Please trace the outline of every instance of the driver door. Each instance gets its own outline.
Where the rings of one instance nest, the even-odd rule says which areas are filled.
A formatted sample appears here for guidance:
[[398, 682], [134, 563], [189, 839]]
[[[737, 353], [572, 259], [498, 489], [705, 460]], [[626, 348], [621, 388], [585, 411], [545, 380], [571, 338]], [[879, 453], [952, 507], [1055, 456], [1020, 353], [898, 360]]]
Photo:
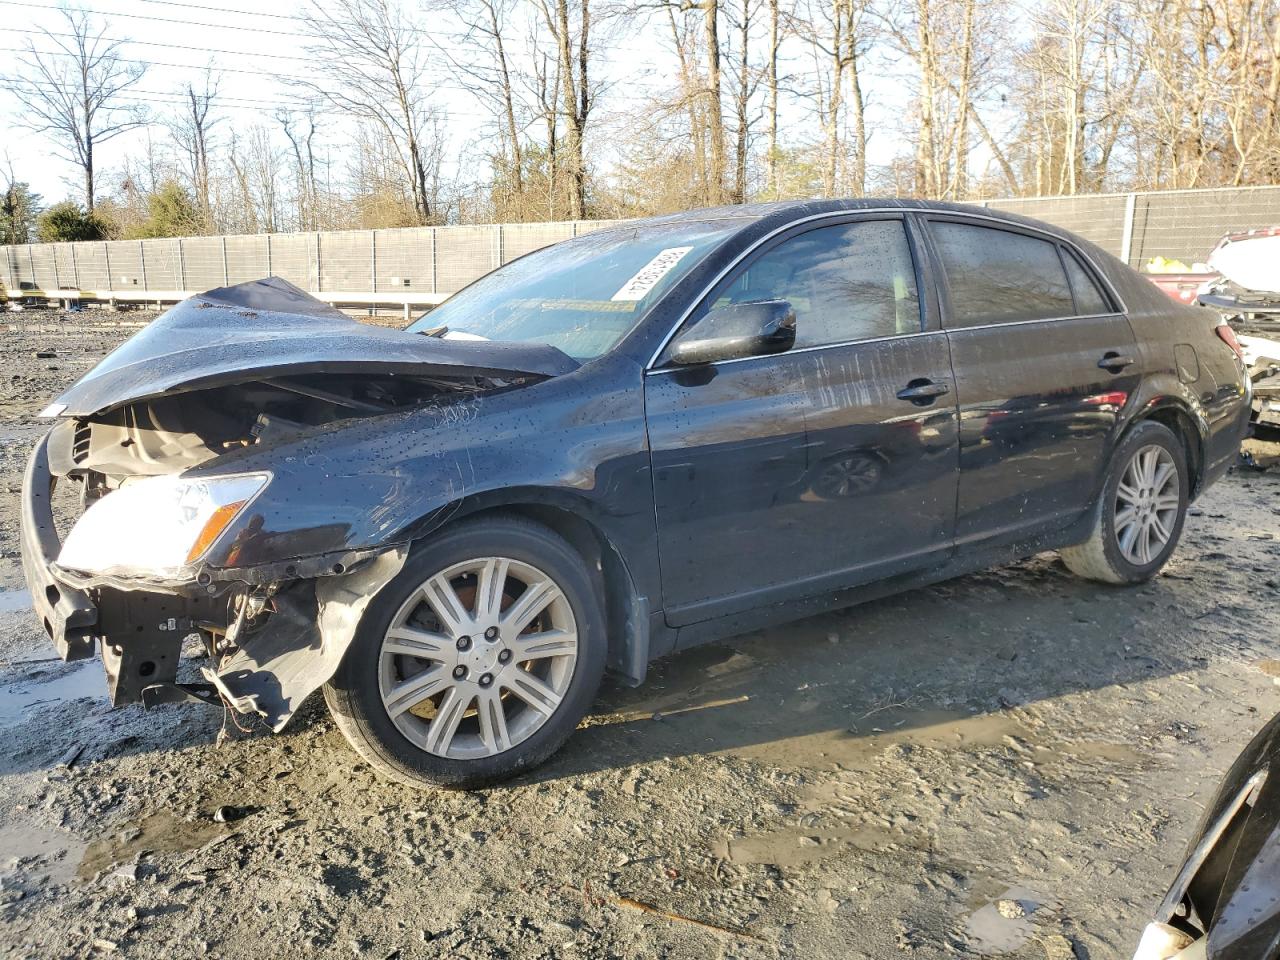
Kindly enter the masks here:
[[954, 527], [957, 448], [954, 397], [945, 335], [923, 327], [919, 275], [904, 219], [892, 217], [851, 219], [784, 235], [730, 276], [695, 310], [681, 331], [695, 337], [697, 323], [712, 308], [729, 303], [783, 298], [795, 309], [797, 344], [785, 353], [678, 367], [665, 356], [646, 374], [645, 393], [664, 603], [669, 624], [680, 626], [758, 606], [813, 595], [923, 564], [950, 550]]

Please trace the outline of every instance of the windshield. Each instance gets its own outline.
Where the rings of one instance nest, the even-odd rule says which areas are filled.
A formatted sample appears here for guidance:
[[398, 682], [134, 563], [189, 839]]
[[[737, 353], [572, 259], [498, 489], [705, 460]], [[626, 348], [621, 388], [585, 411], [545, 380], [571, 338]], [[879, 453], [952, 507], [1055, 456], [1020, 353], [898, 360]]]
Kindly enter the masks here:
[[446, 328], [443, 337], [533, 342], [555, 346], [578, 361], [592, 360], [612, 348], [634, 325], [641, 312], [724, 239], [749, 221], [743, 217], [710, 221], [683, 221], [601, 231], [544, 248], [502, 267], [463, 289], [407, 328], [412, 332], [424, 333]]

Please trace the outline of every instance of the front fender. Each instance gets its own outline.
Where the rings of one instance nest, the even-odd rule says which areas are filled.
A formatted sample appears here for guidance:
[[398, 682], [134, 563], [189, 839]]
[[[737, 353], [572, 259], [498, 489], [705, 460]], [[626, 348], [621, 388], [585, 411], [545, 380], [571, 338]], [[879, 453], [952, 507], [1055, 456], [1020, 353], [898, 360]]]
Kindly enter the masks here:
[[623, 551], [654, 541], [654, 519], [639, 369], [628, 360], [605, 360], [571, 374], [522, 388], [434, 404], [403, 413], [351, 421], [265, 448], [252, 447], [229, 453], [188, 473], [193, 476], [254, 469], [271, 471], [272, 481], [212, 548], [207, 563], [213, 569], [237, 569], [404, 544], [422, 536], [466, 510], [516, 503], [545, 503], [571, 510], [601, 528]]

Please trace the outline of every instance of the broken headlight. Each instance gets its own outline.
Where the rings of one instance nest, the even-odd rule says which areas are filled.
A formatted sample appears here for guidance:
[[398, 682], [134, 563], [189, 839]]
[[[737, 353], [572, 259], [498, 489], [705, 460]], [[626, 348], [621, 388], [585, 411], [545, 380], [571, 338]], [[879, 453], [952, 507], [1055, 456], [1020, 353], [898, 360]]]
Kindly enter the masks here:
[[92, 504], [71, 530], [57, 559], [63, 568], [96, 574], [115, 572], [174, 573], [200, 559], [238, 515], [260, 493], [270, 479], [268, 474], [245, 474], [212, 478], [186, 479], [179, 476], [156, 476], [129, 482]]

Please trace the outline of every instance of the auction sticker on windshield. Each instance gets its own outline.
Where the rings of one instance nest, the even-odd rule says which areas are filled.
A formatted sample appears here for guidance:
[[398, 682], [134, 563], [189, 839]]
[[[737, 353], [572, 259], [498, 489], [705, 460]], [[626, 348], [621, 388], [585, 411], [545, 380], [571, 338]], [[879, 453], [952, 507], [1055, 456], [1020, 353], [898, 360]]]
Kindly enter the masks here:
[[678, 263], [686, 255], [692, 250], [692, 245], [663, 249], [623, 285], [610, 299], [615, 302], [634, 302], [643, 299]]

